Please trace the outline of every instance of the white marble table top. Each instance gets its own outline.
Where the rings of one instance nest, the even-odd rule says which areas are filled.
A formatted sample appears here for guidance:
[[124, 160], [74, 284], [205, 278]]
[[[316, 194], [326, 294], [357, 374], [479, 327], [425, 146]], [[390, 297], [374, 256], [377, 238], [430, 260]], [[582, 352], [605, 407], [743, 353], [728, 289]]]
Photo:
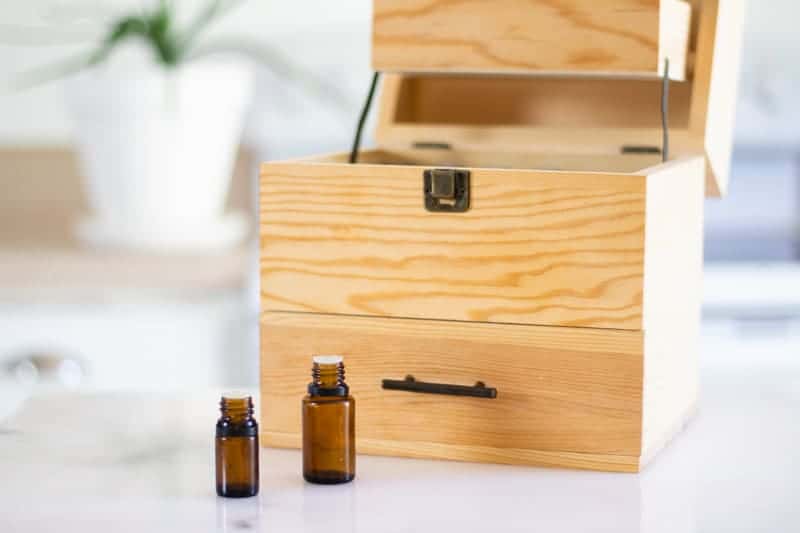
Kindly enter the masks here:
[[759, 366], [713, 366], [703, 369], [701, 409], [685, 431], [641, 474], [616, 474], [359, 456], [356, 482], [342, 486], [314, 486], [302, 482], [299, 452], [263, 449], [260, 496], [242, 500], [222, 500], [214, 495], [212, 448], [213, 420], [216, 415], [213, 395], [174, 399], [151, 394], [48, 395], [31, 398], [14, 418], [0, 424], [0, 532], [57, 531], [104, 532], [307, 531], [311, 532], [458, 531], [636, 532], [799, 531], [800, 523], [800, 363], [796, 354]]

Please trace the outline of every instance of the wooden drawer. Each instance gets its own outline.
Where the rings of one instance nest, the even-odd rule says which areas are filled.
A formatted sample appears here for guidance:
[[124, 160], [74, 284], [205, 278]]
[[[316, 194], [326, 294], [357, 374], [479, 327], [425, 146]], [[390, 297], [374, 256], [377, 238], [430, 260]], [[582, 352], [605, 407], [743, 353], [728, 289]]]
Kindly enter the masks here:
[[[548, 464], [607, 470], [638, 470], [641, 449], [643, 356], [643, 332], [463, 323], [286, 313], [265, 313], [262, 318], [261, 425], [265, 445], [300, 446], [300, 400], [310, 379], [311, 353], [340, 353], [345, 357], [346, 375], [357, 404], [358, 452], [508, 463]], [[498, 390], [496, 399], [417, 393], [382, 389], [382, 379], [401, 379], [410, 374], [420, 381], [465, 385], [481, 381]]]
[[685, 79], [691, 15], [689, 2], [674, 0], [472, 0], [458, 2], [439, 0], [375, 0], [372, 48], [374, 70], [417, 72], [537, 73], [648, 77], [661, 76], [665, 58], [670, 60], [669, 77], [678, 80]]

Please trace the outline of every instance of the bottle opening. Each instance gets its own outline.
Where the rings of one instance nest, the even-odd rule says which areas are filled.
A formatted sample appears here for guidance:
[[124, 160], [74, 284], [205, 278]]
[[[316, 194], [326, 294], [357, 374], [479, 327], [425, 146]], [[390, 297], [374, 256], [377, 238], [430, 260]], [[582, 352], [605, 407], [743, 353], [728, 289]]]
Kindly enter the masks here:
[[343, 362], [343, 357], [340, 355], [316, 355], [312, 358], [314, 363], [321, 365], [333, 365], [338, 364]]
[[343, 361], [343, 357], [339, 355], [317, 355], [312, 357], [312, 381], [309, 385], [309, 394], [313, 395], [340, 396], [346, 396], [348, 392], [348, 388], [345, 382], [345, 373]]
[[220, 411], [224, 417], [229, 417], [235, 421], [242, 420], [252, 415], [254, 411], [252, 397], [246, 395], [241, 397], [231, 396], [222, 396], [220, 403]]

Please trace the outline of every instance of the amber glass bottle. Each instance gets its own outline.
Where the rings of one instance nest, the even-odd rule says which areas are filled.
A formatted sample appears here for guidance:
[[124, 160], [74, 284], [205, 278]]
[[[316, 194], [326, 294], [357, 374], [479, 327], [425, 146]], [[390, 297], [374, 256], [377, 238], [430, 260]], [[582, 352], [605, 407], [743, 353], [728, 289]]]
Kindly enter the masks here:
[[222, 397], [220, 404], [221, 415], [216, 426], [216, 488], [218, 496], [231, 497], [247, 497], [256, 495], [259, 490], [259, 460], [258, 425], [253, 416], [253, 404], [250, 396], [236, 398]]
[[302, 406], [303, 434], [303, 471], [305, 480], [312, 483], [333, 484], [349, 482], [355, 478], [355, 401], [349, 394], [349, 388], [344, 379], [344, 365], [340, 356], [315, 356], [313, 360], [312, 375], [313, 380], [308, 386], [308, 395], [303, 399]]

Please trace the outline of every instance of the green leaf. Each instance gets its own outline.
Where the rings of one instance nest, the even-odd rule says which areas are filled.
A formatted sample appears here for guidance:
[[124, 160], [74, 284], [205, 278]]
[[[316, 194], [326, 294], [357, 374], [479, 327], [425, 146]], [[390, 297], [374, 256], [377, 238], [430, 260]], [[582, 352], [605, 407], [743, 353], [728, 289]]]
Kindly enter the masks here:
[[164, 65], [174, 67], [180, 62], [180, 47], [177, 41], [177, 37], [174, 31], [172, 31], [174, 16], [171, 9], [171, 5], [166, 2], [162, 1], [158, 10], [149, 18], [149, 32], [148, 36], [156, 52], [159, 59]]
[[162, 36], [167, 34], [170, 29], [172, 16], [169, 11], [159, 10], [152, 15], [147, 22], [148, 22], [148, 26], [149, 34], [153, 36]]
[[110, 53], [116, 45], [127, 37], [135, 35], [147, 38], [148, 28], [147, 22], [144, 18], [137, 16], [130, 16], [122, 19], [115, 24], [112, 29], [97, 50], [89, 56], [88, 65], [95, 65], [107, 59]]
[[243, 2], [243, 0], [210, 0], [184, 32], [178, 32], [175, 27], [174, 7], [171, 0], [160, 0], [156, 8], [148, 13], [123, 17], [115, 23], [100, 44], [91, 53], [69, 58], [61, 62], [31, 71], [20, 79], [17, 88], [27, 88], [71, 75], [87, 67], [96, 65], [106, 60], [117, 45], [129, 38], [143, 38], [153, 49], [157, 59], [164, 67], [173, 68], [188, 60], [220, 52], [230, 52], [250, 58], [270, 68], [276, 75], [297, 82], [321, 99], [331, 101], [341, 108], [349, 108], [350, 101], [338, 88], [310, 72], [294, 66], [277, 50], [266, 45], [241, 39], [220, 41], [201, 48], [194, 45], [200, 33], [214, 21]]

